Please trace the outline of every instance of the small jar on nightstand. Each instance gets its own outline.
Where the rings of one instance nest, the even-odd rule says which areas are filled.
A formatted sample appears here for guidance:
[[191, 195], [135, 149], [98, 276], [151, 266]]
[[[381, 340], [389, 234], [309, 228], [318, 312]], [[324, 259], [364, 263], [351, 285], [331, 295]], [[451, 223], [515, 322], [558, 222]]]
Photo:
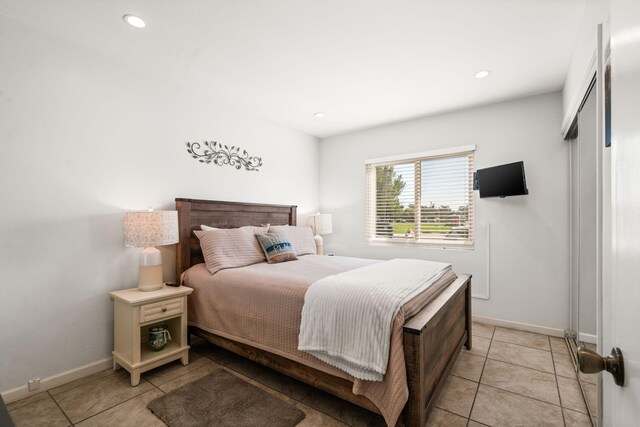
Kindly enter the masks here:
[[[158, 291], [142, 292], [135, 288], [111, 292], [110, 297], [114, 302], [114, 339], [113, 366], [114, 370], [123, 367], [131, 374], [131, 386], [137, 386], [140, 381], [140, 374], [174, 360], [180, 359], [183, 365], [187, 365], [189, 361], [189, 347], [187, 343], [187, 297], [193, 290], [188, 287], [170, 287], [164, 286]], [[151, 328], [156, 332], [161, 328], [167, 344], [159, 350], [157, 344], [153, 346], [149, 339]]]

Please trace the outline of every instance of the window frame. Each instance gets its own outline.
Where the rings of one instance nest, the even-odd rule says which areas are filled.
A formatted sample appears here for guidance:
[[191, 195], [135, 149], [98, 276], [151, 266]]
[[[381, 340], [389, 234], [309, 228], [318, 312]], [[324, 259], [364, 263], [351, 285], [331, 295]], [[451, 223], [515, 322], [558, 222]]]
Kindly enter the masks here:
[[[476, 145], [471, 145], [461, 146], [416, 153], [390, 156], [365, 160], [365, 237], [370, 246], [415, 246], [433, 249], [458, 250], [473, 250], [475, 240], [475, 205], [473, 183], [474, 164]], [[393, 166], [412, 163], [421, 167], [423, 161], [451, 158], [464, 157], [469, 159], [468, 171], [469, 191], [468, 219], [469, 227], [469, 235], [467, 240], [455, 240], [420, 238], [420, 232], [415, 238], [385, 237], [376, 236], [377, 212], [377, 205], [376, 168], [384, 166]], [[422, 179], [415, 179], [413, 193], [417, 208], [413, 216], [419, 219], [414, 224], [420, 224], [421, 213], [420, 204]], [[416, 177], [421, 177], [421, 171], [417, 172], [414, 165], [414, 173]]]

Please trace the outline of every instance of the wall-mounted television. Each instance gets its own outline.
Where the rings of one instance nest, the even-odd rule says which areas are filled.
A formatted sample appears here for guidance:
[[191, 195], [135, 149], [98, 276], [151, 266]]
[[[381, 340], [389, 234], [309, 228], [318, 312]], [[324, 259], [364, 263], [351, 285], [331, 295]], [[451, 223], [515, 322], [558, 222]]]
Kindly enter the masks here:
[[493, 197], [504, 197], [528, 194], [525, 177], [524, 162], [519, 160], [519, 162], [511, 163], [483, 169], [477, 170], [478, 185], [480, 194], [480, 198]]

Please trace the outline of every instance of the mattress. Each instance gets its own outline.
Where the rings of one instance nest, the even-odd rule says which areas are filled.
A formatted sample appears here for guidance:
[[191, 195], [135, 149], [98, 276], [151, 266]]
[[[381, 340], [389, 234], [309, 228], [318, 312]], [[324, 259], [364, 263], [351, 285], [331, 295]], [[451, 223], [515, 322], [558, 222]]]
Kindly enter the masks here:
[[203, 264], [195, 265], [182, 274], [183, 284], [194, 289], [188, 300], [188, 323], [209, 332], [271, 352], [338, 377], [352, 381], [354, 394], [364, 395], [376, 405], [389, 425], [394, 425], [408, 398], [408, 391], [402, 339], [402, 328], [405, 322], [441, 293], [457, 277], [450, 269], [425, 291], [414, 298], [403, 306], [393, 322], [389, 360], [387, 371], [383, 381], [374, 382], [356, 379], [308, 354], [297, 350], [301, 313], [307, 288], [320, 278], [383, 261], [337, 256], [304, 255], [297, 260], [276, 264], [261, 263], [238, 268], [222, 270], [212, 276]]

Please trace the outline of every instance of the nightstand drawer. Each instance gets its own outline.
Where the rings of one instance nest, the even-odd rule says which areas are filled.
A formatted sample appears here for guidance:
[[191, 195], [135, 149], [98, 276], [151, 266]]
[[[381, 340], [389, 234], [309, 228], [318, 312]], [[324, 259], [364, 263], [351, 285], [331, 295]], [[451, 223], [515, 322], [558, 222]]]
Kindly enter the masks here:
[[175, 298], [159, 302], [140, 306], [140, 322], [143, 323], [156, 320], [168, 316], [181, 314], [183, 311], [183, 298]]

